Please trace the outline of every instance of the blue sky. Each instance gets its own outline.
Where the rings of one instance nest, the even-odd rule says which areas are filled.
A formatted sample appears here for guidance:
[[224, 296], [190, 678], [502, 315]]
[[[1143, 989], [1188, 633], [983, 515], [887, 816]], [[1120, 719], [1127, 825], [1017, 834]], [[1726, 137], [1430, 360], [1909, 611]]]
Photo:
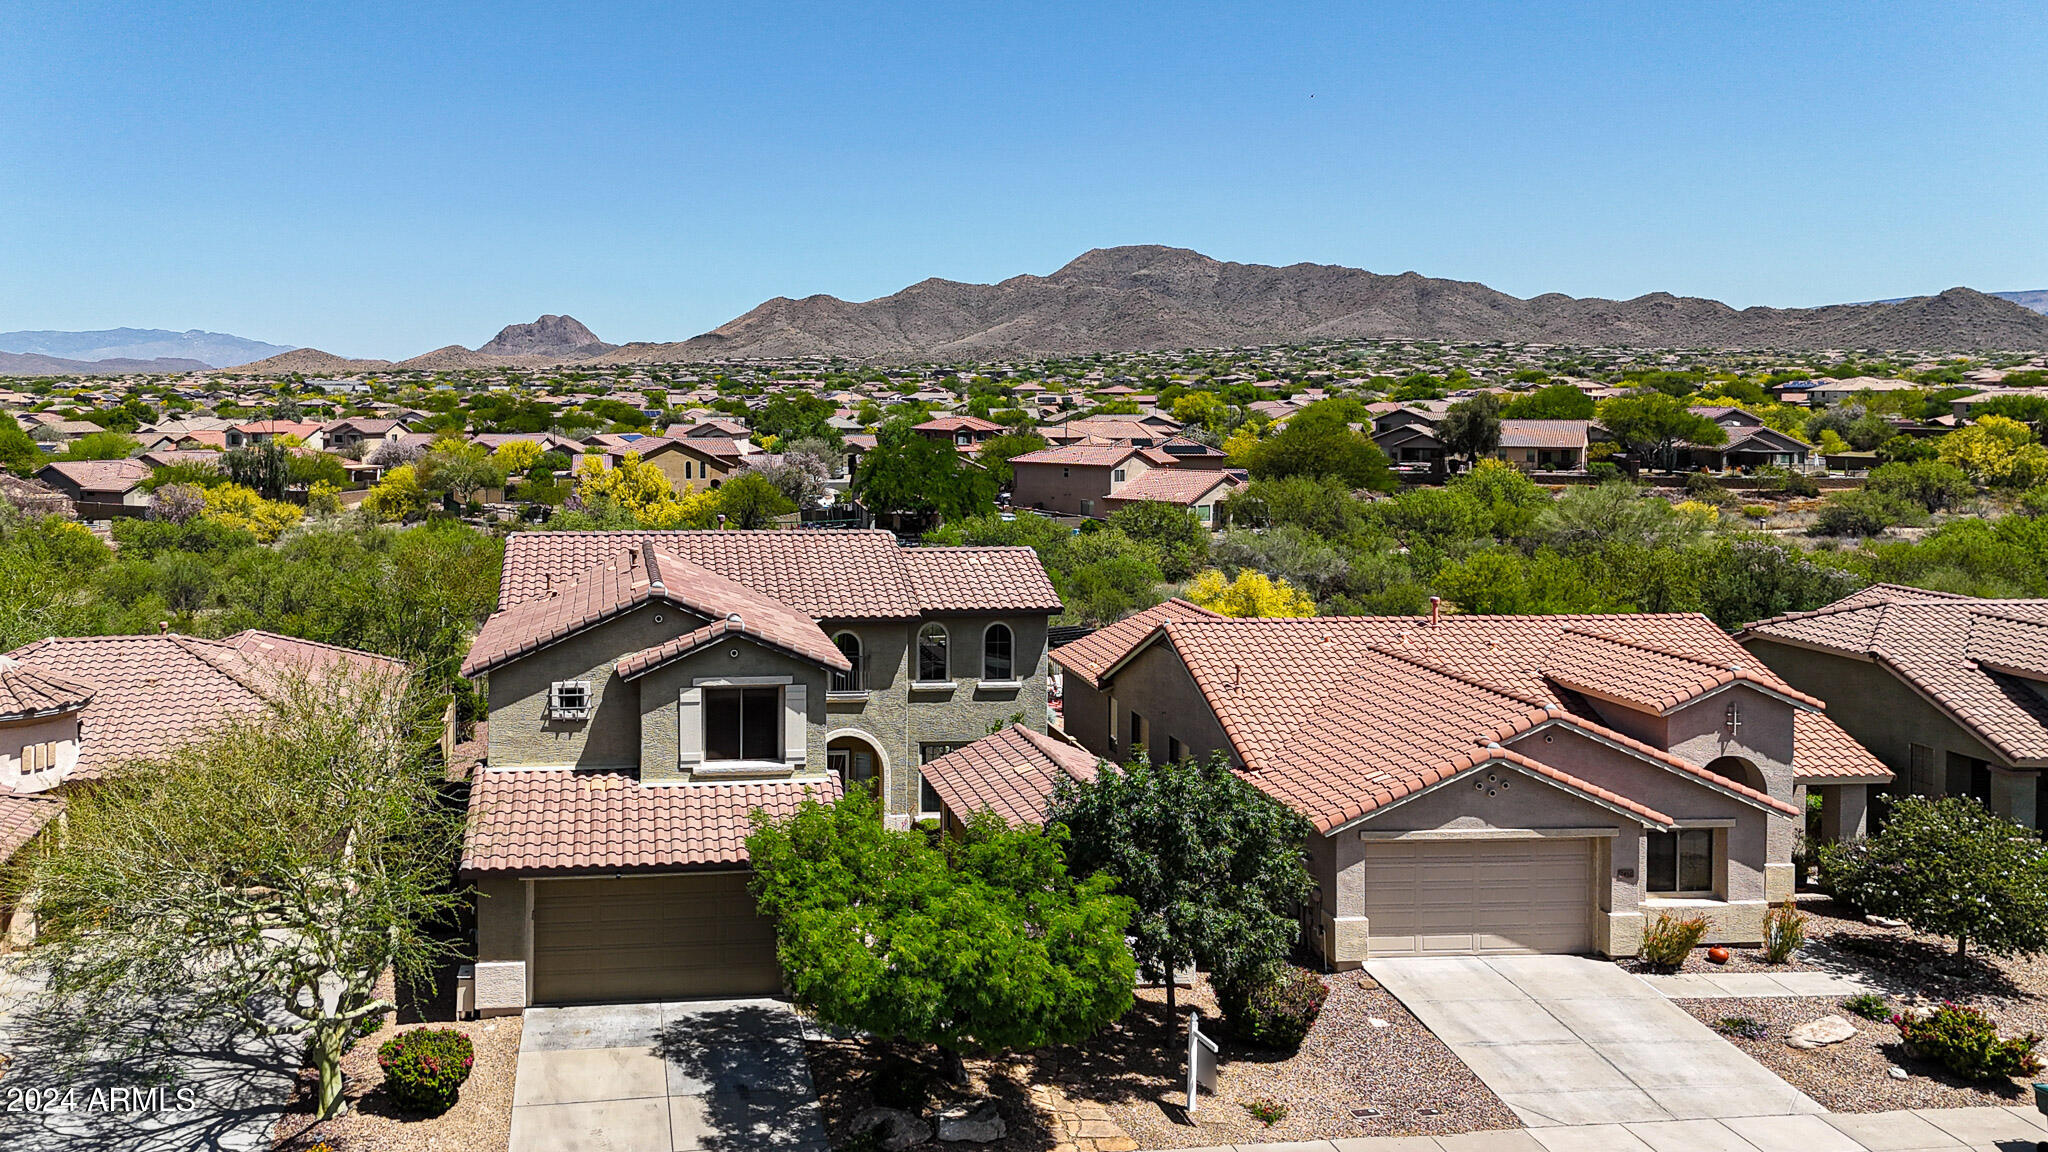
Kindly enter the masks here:
[[401, 356], [488, 339], [503, 324], [568, 311], [608, 340], [688, 338], [774, 295], [873, 298], [930, 275], [979, 281], [1051, 270], [1094, 246], [1164, 242], [1247, 263], [1321, 262], [1483, 281], [1504, 291], [1626, 297], [1659, 289], [1749, 304], [1802, 305], [1971, 287], [2048, 288], [2048, 3], [1985, 3], [1005, 4], [110, 4], [13, 0], [0, 56], [0, 328], [201, 327], [355, 355]]

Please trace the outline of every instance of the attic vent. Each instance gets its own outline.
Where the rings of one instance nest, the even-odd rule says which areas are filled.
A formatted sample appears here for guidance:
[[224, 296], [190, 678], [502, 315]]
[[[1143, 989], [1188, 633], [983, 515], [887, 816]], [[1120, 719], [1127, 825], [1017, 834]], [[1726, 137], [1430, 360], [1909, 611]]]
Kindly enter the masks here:
[[737, 612], [731, 612], [726, 618], [727, 623], [735, 627], [739, 627], [743, 625], [742, 615]]

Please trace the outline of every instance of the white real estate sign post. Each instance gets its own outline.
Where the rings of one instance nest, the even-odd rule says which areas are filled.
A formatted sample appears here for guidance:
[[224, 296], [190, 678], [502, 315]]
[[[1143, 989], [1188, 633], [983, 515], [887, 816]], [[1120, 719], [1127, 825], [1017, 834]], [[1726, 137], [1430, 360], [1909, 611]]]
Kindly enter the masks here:
[[1189, 1017], [1187, 1067], [1188, 1073], [1186, 1110], [1191, 1116], [1197, 1110], [1197, 1087], [1206, 1088], [1213, 1094], [1217, 1089], [1217, 1044], [1201, 1033], [1199, 1026], [1200, 1014], [1191, 1010]]

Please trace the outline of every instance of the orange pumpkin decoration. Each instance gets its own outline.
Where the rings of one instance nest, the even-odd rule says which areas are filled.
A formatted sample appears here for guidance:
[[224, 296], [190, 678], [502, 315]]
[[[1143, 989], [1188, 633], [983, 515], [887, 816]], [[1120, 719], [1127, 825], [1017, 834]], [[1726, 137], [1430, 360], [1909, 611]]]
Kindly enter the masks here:
[[1731, 958], [1731, 953], [1725, 947], [1715, 946], [1708, 950], [1707, 957], [1713, 964], [1726, 964]]

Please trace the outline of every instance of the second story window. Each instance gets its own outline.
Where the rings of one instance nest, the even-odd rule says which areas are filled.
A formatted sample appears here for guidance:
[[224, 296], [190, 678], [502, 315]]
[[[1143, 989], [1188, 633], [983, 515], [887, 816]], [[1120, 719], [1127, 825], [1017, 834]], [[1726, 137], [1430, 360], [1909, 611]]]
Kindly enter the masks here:
[[990, 625], [984, 633], [982, 679], [990, 681], [1011, 681], [1015, 679], [1014, 642], [1013, 633], [1006, 624], [997, 623]]
[[864, 674], [864, 655], [860, 639], [852, 632], [841, 632], [834, 639], [835, 646], [852, 666], [848, 672], [833, 670], [830, 688], [830, 692], [859, 692], [865, 690]]
[[558, 681], [551, 684], [547, 708], [548, 718], [555, 720], [581, 720], [589, 718], [592, 699], [591, 681]]
[[945, 628], [937, 623], [924, 625], [918, 633], [916, 657], [917, 662], [916, 679], [921, 682], [941, 682], [951, 679], [948, 655], [949, 636]]
[[784, 756], [781, 737], [782, 711], [782, 690], [777, 687], [738, 687], [734, 688], [708, 688], [703, 692], [705, 757], [709, 761], [781, 761]]

